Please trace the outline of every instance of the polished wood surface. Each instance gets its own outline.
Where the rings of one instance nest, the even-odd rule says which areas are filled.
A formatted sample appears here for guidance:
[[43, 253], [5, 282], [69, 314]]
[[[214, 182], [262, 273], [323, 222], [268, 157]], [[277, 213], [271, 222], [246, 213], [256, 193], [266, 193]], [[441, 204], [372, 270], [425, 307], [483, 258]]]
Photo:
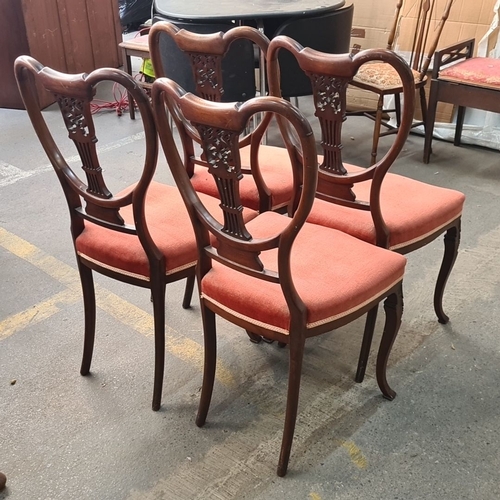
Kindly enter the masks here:
[[[16, 57], [27, 54], [57, 70], [71, 73], [82, 72], [89, 72], [99, 67], [121, 67], [121, 51], [117, 48], [122, 36], [116, 0], [88, 0], [76, 2], [68, 0], [58, 0], [58, 2], [36, 2], [1, 0], [2, 14], [0, 21], [0, 107], [23, 108], [23, 103], [18, 91], [12, 68]], [[55, 101], [50, 94], [39, 91], [40, 106], [43, 108]]]

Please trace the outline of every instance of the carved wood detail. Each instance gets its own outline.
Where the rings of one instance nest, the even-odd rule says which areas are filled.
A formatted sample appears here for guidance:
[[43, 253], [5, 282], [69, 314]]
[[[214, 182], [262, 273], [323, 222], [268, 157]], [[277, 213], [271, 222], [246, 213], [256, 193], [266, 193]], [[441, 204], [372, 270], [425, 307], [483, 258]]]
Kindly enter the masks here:
[[238, 149], [239, 133], [237, 132], [194, 123], [194, 125], [198, 131], [201, 139], [201, 143], [208, 165], [208, 170], [213, 176], [219, 192], [224, 219], [224, 232], [236, 238], [247, 240], [251, 239], [251, 235], [246, 230], [242, 214], [243, 210], [239, 190], [239, 182], [243, 177]]
[[193, 53], [189, 54], [198, 95], [207, 100], [215, 102], [220, 102], [224, 91], [222, 84], [221, 57], [207, 54]]
[[90, 109], [90, 104], [88, 101], [58, 94], [54, 94], [61, 111], [70, 138], [74, 142], [82, 162], [82, 168], [86, 174], [87, 182], [87, 191], [93, 195], [106, 199], [113, 197], [105, 183], [97, 155], [96, 146], [97, 140]]
[[[346, 97], [347, 87], [351, 79], [313, 73], [308, 73], [312, 85], [315, 108], [315, 116], [319, 119], [321, 130], [321, 144], [323, 151], [323, 161], [318, 168], [323, 171], [339, 175], [346, 175], [347, 171], [342, 162], [342, 143], [341, 138], [342, 124], [346, 117]], [[355, 197], [350, 185], [340, 185], [332, 183], [328, 195], [354, 201]], [[325, 187], [329, 184], [322, 182]]]

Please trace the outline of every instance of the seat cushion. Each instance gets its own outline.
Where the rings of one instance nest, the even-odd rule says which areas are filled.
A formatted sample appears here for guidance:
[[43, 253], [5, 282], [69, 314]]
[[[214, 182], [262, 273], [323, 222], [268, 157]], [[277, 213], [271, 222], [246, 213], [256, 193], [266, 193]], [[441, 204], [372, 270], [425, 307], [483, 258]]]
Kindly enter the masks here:
[[[290, 159], [286, 148], [262, 145], [259, 149], [259, 164], [262, 175], [271, 193], [273, 210], [286, 206], [291, 198], [293, 190], [293, 174]], [[194, 175], [191, 179], [192, 184], [196, 191], [215, 197], [220, 197], [213, 177], [206, 167], [196, 166]], [[259, 210], [259, 197], [258, 190], [252, 175], [246, 173], [240, 183], [240, 194], [242, 205], [253, 210]], [[250, 147], [245, 147], [240, 150], [242, 168], [250, 169]]]
[[[406, 260], [403, 256], [365, 243], [341, 232], [316, 225], [306, 223], [297, 237], [292, 248], [291, 267], [294, 284], [299, 295], [307, 306], [307, 328], [313, 328], [355, 312], [394, 286], [403, 276]], [[290, 315], [280, 284], [267, 282], [241, 273], [213, 261], [213, 267], [202, 280], [201, 291], [204, 298], [236, 316], [275, 331], [288, 334], [290, 326]], [[290, 222], [289, 217], [273, 212], [264, 212], [248, 223], [247, 227], [254, 238], [265, 238], [282, 231]], [[266, 268], [277, 271], [277, 250], [261, 252], [260, 257]]]
[[[352, 81], [354, 82], [373, 87], [381, 91], [386, 91], [400, 89], [402, 88], [402, 83], [398, 73], [391, 65], [381, 62], [382, 63], [375, 62], [362, 65]], [[415, 84], [419, 84], [421, 82], [420, 73], [412, 68]]]
[[[389, 248], [393, 250], [399, 249], [423, 239], [447, 225], [461, 215], [465, 199], [465, 195], [457, 191], [435, 186], [411, 179], [401, 175], [388, 173], [383, 180], [381, 191], [381, 208], [384, 219], [390, 231]], [[374, 245], [376, 241], [375, 229], [370, 211], [358, 210], [338, 205], [317, 199], [308, 218], [309, 222], [340, 230]], [[371, 181], [365, 181], [355, 185], [354, 191], [358, 200], [369, 201]], [[360, 167], [344, 164], [347, 170], [352, 172], [359, 171]]]
[[[147, 193], [145, 210], [147, 223], [152, 239], [166, 258], [165, 274], [170, 275], [196, 265], [197, 258], [197, 251], [196, 242], [190, 219], [184, 203], [177, 188], [152, 181]], [[85, 230], [77, 238], [75, 243], [78, 254], [109, 269], [141, 279], [148, 280], [150, 275], [148, 258], [137, 236], [118, 232], [85, 221]], [[220, 201], [212, 197], [200, 194], [200, 198], [210, 212], [215, 215], [221, 212], [219, 207]], [[121, 208], [120, 212], [126, 223], [133, 224], [132, 205]], [[253, 218], [257, 214], [247, 209], [244, 215], [245, 219]]]
[[455, 82], [461, 82], [470, 85], [485, 87], [495, 89], [500, 89], [500, 60], [491, 58], [477, 57], [473, 57], [465, 60], [440, 71], [439, 75], [439, 79]]

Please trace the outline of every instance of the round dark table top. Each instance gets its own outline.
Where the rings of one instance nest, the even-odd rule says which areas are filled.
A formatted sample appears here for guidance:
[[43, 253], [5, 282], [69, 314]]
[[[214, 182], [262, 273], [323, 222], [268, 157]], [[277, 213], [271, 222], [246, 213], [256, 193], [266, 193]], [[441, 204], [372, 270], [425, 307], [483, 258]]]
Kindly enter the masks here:
[[154, 13], [166, 18], [182, 21], [194, 21], [199, 20], [207, 21], [255, 19], [263, 19], [273, 17], [292, 17], [327, 13], [338, 9], [344, 6], [346, 0], [211, 0], [153, 0]]

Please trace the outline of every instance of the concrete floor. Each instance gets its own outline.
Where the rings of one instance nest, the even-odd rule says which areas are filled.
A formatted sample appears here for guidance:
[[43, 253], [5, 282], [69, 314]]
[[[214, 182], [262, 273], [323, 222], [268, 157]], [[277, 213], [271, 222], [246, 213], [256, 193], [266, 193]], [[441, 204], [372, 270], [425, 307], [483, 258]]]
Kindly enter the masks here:
[[[387, 376], [399, 395], [392, 403], [382, 399], [374, 378], [373, 353], [365, 381], [359, 385], [353, 381], [364, 320], [307, 342], [299, 415], [288, 475], [282, 479], [275, 475], [284, 414], [288, 351], [269, 344], [252, 345], [241, 330], [219, 320], [219, 361], [216, 386], [207, 425], [199, 430], [194, 423], [201, 381], [202, 339], [199, 309], [196, 298], [190, 311], [180, 308], [183, 282], [167, 287], [167, 358], [162, 410], [151, 412], [153, 369], [152, 317], [148, 291], [96, 276], [98, 291], [97, 337], [91, 377], [78, 375], [82, 349], [83, 315], [79, 283], [68, 226], [69, 220], [61, 190], [23, 111], [1, 110], [0, 166], [0, 470], [8, 475], [8, 487], [0, 496], [2, 500], [62, 499], [155, 499], [310, 499], [496, 499], [500, 497], [500, 343], [498, 338], [500, 318], [500, 177], [498, 152], [435, 142], [431, 165], [422, 164], [423, 138], [412, 135], [393, 170], [411, 177], [464, 191], [467, 196], [460, 253], [445, 296], [445, 309], [452, 319], [445, 327], [437, 322], [432, 307], [433, 288], [442, 253], [442, 238], [409, 256], [405, 287], [405, 310], [401, 330], [391, 357]], [[113, 188], [123, 187], [139, 172], [142, 141], [140, 122], [108, 112], [96, 116], [103, 166], [111, 175]], [[367, 164], [372, 123], [360, 117], [346, 121], [344, 160]], [[54, 107], [44, 112], [63, 141], [64, 151], [74, 156]], [[164, 159], [158, 165], [158, 179], [171, 182]]]

